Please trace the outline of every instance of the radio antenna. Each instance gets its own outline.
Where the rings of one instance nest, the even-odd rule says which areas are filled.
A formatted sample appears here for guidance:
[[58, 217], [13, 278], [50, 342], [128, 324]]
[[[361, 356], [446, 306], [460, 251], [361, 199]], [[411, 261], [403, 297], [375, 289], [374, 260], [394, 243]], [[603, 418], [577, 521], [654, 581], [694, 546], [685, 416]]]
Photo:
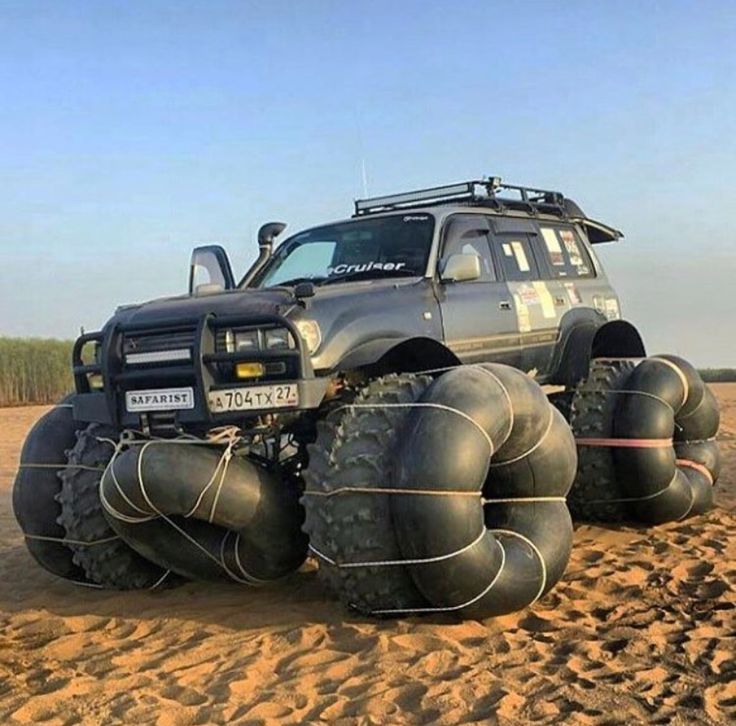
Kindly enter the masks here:
[[361, 165], [362, 179], [363, 193], [364, 197], [368, 197], [368, 182], [367, 177], [366, 164], [364, 156], [361, 156]]

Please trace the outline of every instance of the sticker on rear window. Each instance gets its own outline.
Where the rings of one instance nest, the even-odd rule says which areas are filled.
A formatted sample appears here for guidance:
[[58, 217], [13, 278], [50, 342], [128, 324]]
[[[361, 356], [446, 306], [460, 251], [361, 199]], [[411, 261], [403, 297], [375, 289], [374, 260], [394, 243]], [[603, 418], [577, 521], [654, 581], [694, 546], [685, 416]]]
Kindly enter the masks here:
[[572, 231], [568, 230], [560, 230], [560, 236], [562, 239], [569, 256], [571, 264], [575, 267], [581, 267], [584, 265], [584, 261], [582, 257], [576, 240]]
[[555, 230], [551, 228], [545, 228], [541, 228], [543, 238], [552, 264], [556, 266], [563, 266], [565, 263], [561, 247]]
[[518, 241], [512, 241], [511, 244], [519, 271], [526, 272], [530, 271], [530, 266], [522, 243]]

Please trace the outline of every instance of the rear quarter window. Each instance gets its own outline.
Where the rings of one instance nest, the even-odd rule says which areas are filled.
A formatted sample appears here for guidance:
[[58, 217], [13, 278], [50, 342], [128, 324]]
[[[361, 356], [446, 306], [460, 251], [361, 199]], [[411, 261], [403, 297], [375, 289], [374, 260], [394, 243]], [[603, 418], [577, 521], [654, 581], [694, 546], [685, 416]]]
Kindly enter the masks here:
[[570, 227], [540, 225], [540, 233], [537, 246], [545, 260], [553, 278], [582, 278], [591, 277], [595, 275], [591, 259], [582, 241], [574, 228]]

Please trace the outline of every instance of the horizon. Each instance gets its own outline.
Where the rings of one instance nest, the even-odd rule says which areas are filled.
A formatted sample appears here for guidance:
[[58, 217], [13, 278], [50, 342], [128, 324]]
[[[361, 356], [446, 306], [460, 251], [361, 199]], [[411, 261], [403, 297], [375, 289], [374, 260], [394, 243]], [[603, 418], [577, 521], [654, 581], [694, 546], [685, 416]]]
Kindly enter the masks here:
[[559, 190], [577, 201], [588, 215], [624, 230], [623, 241], [595, 248], [621, 300], [623, 315], [641, 329], [648, 351], [678, 353], [700, 367], [736, 367], [736, 338], [726, 334], [736, 309], [731, 293], [736, 267], [733, 194], [722, 178], [736, 162], [734, 59], [735, 15], [725, 2], [670, 2], [637, 6], [636, 22], [616, 4], [530, 2], [519, 6], [471, 2], [449, 12], [442, 3], [380, 2], [365, 9], [346, 3], [155, 2], [147, 5], [32, 2], [7, 2], [0, 11], [4, 42], [0, 52], [0, 87], [7, 104], [0, 118], [3, 159], [0, 205], [0, 336], [69, 338], [102, 325], [116, 306], [186, 292], [190, 248], [200, 243], [223, 243], [239, 273], [255, 258], [257, 227], [274, 218], [289, 222], [287, 233], [349, 215], [353, 197], [389, 193], [494, 174], [511, 183]]

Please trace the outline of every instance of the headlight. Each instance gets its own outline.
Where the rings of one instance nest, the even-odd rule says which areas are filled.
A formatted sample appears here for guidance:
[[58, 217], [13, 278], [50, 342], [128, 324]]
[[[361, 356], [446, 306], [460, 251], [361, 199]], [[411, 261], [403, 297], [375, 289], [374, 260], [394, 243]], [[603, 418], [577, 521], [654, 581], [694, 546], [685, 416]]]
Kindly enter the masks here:
[[294, 348], [295, 346], [292, 336], [286, 328], [265, 329], [264, 334], [265, 348], [268, 350], [277, 350]]
[[259, 349], [259, 334], [258, 330], [239, 331], [232, 331], [228, 330], [225, 339], [227, 352], [242, 352], [255, 351]]
[[310, 354], [314, 353], [319, 347], [321, 343], [321, 331], [317, 322], [310, 320], [296, 320], [295, 324], [300, 334], [306, 345], [307, 349]]

